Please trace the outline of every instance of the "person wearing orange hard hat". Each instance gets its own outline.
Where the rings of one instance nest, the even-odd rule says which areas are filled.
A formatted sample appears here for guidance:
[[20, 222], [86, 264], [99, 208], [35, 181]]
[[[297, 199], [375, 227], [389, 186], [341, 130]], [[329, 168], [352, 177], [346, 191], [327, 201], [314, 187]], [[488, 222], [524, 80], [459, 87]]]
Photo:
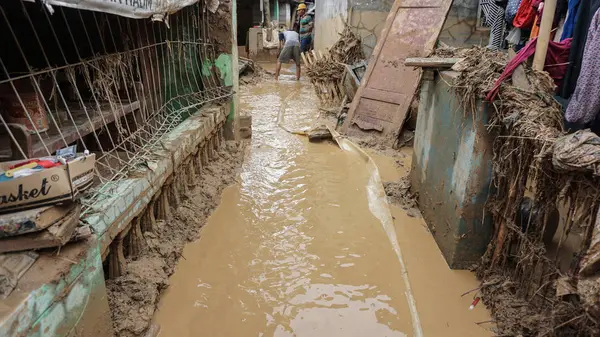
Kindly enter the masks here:
[[301, 49], [302, 52], [306, 52], [311, 50], [312, 46], [312, 37], [314, 22], [312, 16], [307, 14], [307, 7], [305, 3], [300, 3], [297, 9], [299, 18], [299, 29]]

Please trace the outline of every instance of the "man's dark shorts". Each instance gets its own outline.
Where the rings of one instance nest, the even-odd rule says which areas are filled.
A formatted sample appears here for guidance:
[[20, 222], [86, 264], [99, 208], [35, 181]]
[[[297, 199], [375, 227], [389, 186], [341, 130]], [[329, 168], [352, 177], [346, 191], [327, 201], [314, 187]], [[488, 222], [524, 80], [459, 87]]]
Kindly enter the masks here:
[[286, 63], [290, 60], [294, 60], [297, 65], [300, 65], [300, 47], [296, 45], [291, 45], [293, 46], [285, 46], [282, 50], [279, 57], [279, 61], [282, 63]]

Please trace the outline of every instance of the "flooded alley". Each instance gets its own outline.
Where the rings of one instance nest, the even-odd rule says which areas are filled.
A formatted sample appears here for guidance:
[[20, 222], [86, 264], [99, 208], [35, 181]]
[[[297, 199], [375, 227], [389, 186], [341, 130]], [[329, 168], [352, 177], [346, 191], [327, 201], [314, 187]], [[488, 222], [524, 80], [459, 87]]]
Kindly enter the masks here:
[[[253, 117], [253, 138], [238, 181], [224, 191], [221, 203], [202, 230], [200, 239], [187, 246], [158, 308], [155, 321], [161, 328], [160, 336], [397, 336], [487, 336], [491, 333], [475, 322], [490, 320], [482, 305], [469, 312], [472, 297], [459, 295], [478, 286], [475, 277], [467, 271], [450, 271], [421, 219], [412, 218], [399, 208], [392, 208], [398, 229], [384, 227], [381, 214], [391, 220], [390, 210], [382, 197], [372, 190], [374, 172], [360, 154], [343, 150], [333, 143], [312, 144], [304, 137], [284, 130], [301, 130], [311, 126], [318, 119], [319, 109], [311, 85], [306, 81], [295, 82], [289, 72], [278, 81], [268, 80], [255, 86], [242, 88], [242, 111]], [[394, 158], [376, 156], [385, 178], [396, 179], [405, 174], [394, 162]], [[400, 238], [389, 236], [396, 231]]]
[[0, 6], [0, 106], [0, 337], [387, 337], [600, 336], [600, 160], [600, 100], [598, 56], [589, 50], [600, 50], [600, 1], [538, 0], [534, 9], [526, 2], [454, 1], [356, 0], [42, 0], [4, 0]]

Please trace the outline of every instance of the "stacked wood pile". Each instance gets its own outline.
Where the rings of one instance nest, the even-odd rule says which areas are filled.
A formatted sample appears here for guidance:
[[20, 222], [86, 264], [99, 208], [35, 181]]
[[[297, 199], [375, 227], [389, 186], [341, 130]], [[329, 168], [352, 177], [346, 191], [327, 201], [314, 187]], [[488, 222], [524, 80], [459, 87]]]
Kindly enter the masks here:
[[339, 102], [342, 97], [340, 85], [346, 69], [345, 65], [351, 65], [365, 58], [364, 57], [360, 40], [347, 25], [339, 39], [328, 52], [314, 51], [302, 54], [303, 59], [307, 69], [307, 74], [314, 86], [320, 100], [324, 103], [330, 103]]

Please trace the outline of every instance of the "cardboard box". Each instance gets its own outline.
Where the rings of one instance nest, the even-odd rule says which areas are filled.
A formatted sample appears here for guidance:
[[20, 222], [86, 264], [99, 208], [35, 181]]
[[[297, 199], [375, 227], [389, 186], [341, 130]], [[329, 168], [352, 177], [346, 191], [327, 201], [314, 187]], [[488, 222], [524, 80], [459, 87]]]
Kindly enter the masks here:
[[[0, 182], [0, 214], [19, 211], [39, 208], [77, 199], [83, 191], [92, 186], [94, 179], [95, 154], [91, 154], [87, 156], [82, 155], [64, 165], [44, 170], [25, 177], [21, 177], [6, 181]], [[10, 166], [22, 162], [22, 160], [17, 161], [7, 162], [0, 163], [0, 170], [7, 171]]]

